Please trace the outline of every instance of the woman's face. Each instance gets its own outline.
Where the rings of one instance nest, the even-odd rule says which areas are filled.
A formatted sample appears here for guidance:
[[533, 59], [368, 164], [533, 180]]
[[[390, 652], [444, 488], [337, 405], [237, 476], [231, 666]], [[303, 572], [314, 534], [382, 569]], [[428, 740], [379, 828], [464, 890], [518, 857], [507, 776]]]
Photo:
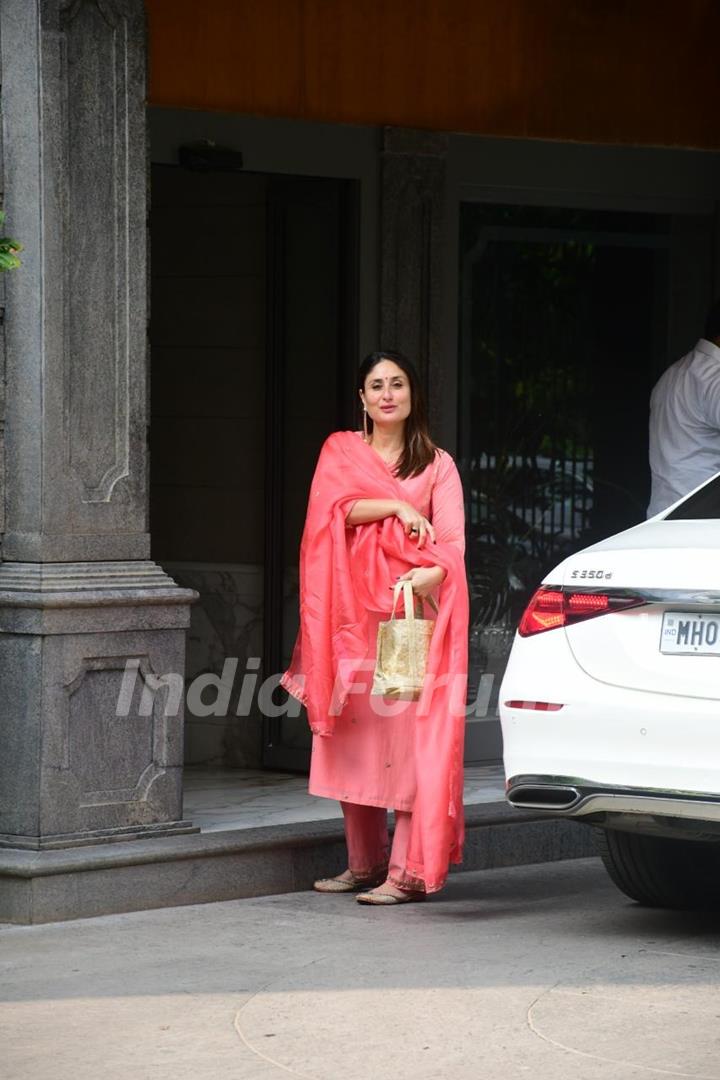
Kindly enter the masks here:
[[382, 360], [372, 368], [365, 379], [363, 400], [369, 416], [374, 424], [389, 427], [404, 421], [409, 416], [411, 409], [411, 391], [408, 377], [399, 366], [390, 360]]

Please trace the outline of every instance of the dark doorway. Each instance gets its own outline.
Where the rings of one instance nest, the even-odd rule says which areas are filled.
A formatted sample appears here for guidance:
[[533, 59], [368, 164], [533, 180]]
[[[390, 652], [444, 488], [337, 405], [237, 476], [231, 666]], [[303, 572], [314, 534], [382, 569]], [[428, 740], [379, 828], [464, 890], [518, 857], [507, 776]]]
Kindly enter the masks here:
[[[222, 675], [230, 690], [227, 708], [212, 687], [188, 702], [186, 714], [186, 762], [201, 765], [306, 769], [310, 742], [305, 716], [264, 719], [254, 693], [248, 716], [241, 690], [285, 669], [297, 627], [297, 555], [312, 471], [320, 445], [330, 431], [350, 423], [356, 344], [357, 191], [353, 181], [258, 174], [200, 173], [157, 164], [152, 171], [151, 254], [152, 261], [151, 368], [151, 531], [154, 556], [178, 581], [200, 592], [188, 637], [187, 682], [202, 674]], [[271, 699], [277, 704], [285, 693], [277, 690]], [[232, 671], [227, 659], [238, 659]]]
[[[647, 452], [648, 401], [651, 387], [671, 359], [675, 341], [690, 349], [702, 329], [697, 317], [711, 298], [712, 220], [684, 215], [466, 203], [461, 208], [461, 269], [459, 434], [461, 467], [468, 503], [468, 567], [471, 589], [471, 701], [485, 682], [486, 713], [467, 726], [467, 761], [493, 760], [501, 751], [496, 699], [519, 615], [543, 576], [567, 554], [643, 520], [649, 496]], [[701, 292], [688, 302], [682, 276], [689, 265]]]

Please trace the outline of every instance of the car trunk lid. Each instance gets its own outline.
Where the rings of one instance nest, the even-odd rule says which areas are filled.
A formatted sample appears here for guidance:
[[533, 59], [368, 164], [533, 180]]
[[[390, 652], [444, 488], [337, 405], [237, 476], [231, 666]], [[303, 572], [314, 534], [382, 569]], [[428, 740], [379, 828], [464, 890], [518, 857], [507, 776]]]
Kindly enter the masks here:
[[563, 590], [638, 596], [641, 605], [569, 625], [563, 629], [576, 662], [594, 679], [616, 686], [658, 693], [720, 699], [720, 521], [662, 521], [645, 523], [567, 559], [553, 576], [553, 584], [563, 585]]

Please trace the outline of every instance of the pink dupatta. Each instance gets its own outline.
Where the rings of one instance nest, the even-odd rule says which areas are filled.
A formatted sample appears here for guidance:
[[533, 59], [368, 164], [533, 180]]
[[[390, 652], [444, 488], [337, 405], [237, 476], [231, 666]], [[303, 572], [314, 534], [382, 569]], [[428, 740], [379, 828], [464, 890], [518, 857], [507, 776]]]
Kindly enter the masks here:
[[408, 538], [396, 516], [348, 529], [344, 520], [352, 504], [359, 499], [406, 499], [403, 489], [379, 456], [353, 431], [333, 433], [323, 445], [312, 482], [300, 552], [300, 628], [290, 667], [280, 683], [306, 706], [311, 730], [318, 736], [332, 736], [336, 721], [358, 679], [365, 688], [373, 674], [367, 671], [368, 637], [368, 611], [390, 611], [392, 604], [387, 556], [395, 556], [410, 566], [440, 565], [447, 573], [440, 592], [439, 612], [431, 642], [425, 685], [416, 709], [415, 748], [417, 782], [406, 870], [428, 893], [440, 889], [446, 880], [449, 862], [460, 863], [464, 836], [462, 771], [467, 673], [468, 593], [463, 555], [454, 544], [439, 542], [420, 548]]

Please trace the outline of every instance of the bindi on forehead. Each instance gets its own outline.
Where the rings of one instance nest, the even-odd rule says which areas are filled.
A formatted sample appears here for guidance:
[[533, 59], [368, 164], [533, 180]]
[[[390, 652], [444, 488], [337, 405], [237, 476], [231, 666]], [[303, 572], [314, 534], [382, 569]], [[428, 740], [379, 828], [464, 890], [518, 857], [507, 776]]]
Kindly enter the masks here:
[[394, 381], [403, 383], [407, 381], [404, 373], [400, 371], [395, 371], [397, 372], [383, 375], [379, 374], [369, 375], [367, 381], [370, 385], [382, 383], [386, 383]]

